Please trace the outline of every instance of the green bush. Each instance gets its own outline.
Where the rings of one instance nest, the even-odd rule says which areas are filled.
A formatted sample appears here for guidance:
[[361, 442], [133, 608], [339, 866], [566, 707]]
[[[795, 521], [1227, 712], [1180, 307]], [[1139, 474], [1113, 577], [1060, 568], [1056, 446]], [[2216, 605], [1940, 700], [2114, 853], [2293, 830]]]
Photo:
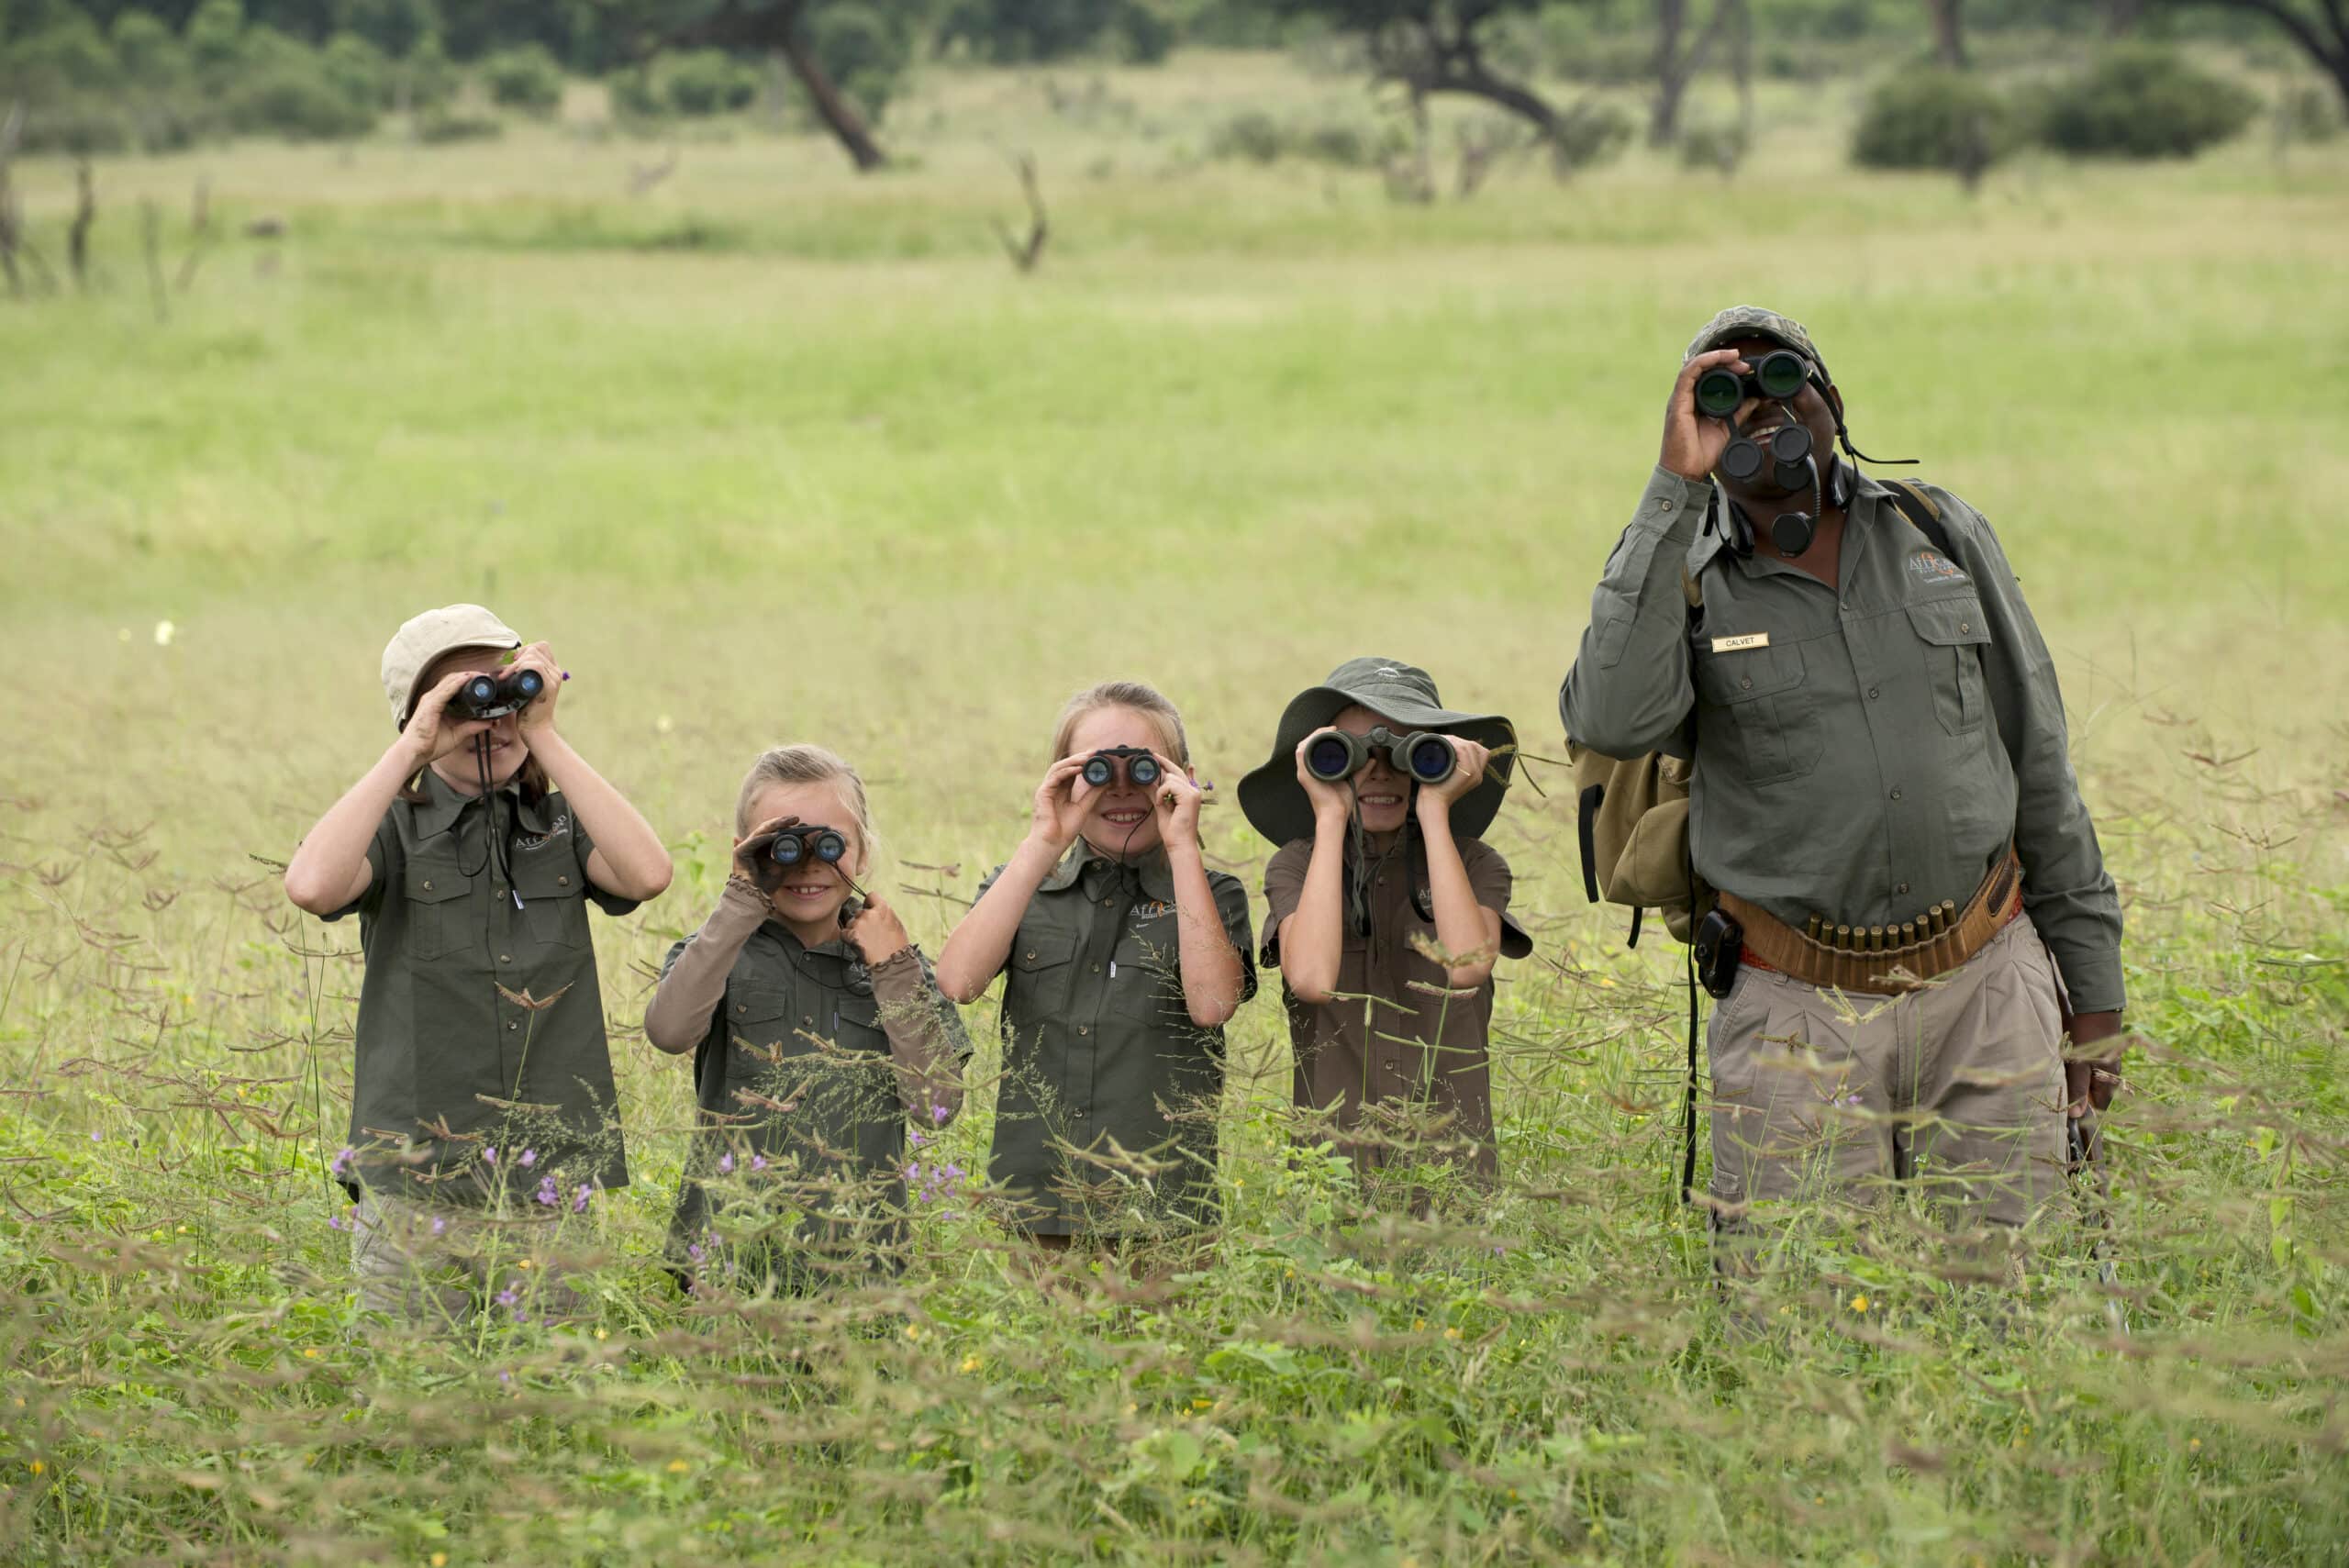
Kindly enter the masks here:
[[744, 109], [757, 100], [762, 80], [757, 68], [734, 59], [718, 50], [708, 49], [667, 57], [662, 61], [658, 95], [660, 102], [672, 111], [684, 116], [707, 116]]
[[1283, 128], [1271, 114], [1259, 110], [1248, 110], [1232, 117], [1211, 133], [1208, 144], [1209, 156], [1219, 159], [1239, 159], [1268, 164], [1276, 161], [1286, 149], [1287, 138]]
[[351, 100], [381, 107], [389, 106], [393, 67], [381, 50], [363, 37], [347, 31], [336, 34], [320, 52], [320, 69], [331, 86]]
[[89, 156], [120, 152], [131, 147], [134, 138], [131, 121], [119, 106], [94, 94], [54, 98], [26, 106], [19, 132], [19, 146], [25, 152]]
[[37, 102], [107, 90], [115, 85], [119, 72], [116, 54], [106, 38], [88, 17], [75, 11], [62, 14], [56, 23], [7, 44], [0, 58], [0, 91]]
[[894, 14], [858, 0], [838, 0], [816, 9], [806, 24], [811, 51], [832, 82], [871, 120], [879, 121], [911, 63], [913, 44], [909, 30]]
[[1568, 113], [1562, 120], [1550, 150], [1553, 166], [1562, 172], [1604, 163], [1617, 156], [1632, 138], [1636, 128], [1631, 115], [1617, 104], [1602, 103]]
[[290, 139], [340, 139], [363, 135], [373, 128], [378, 112], [374, 101], [351, 97], [338, 88], [314, 55], [307, 59], [276, 57], [244, 73], [224, 100], [223, 107], [228, 125], [239, 133], [278, 135]]
[[1881, 83], [1869, 96], [1854, 133], [1851, 157], [1855, 163], [1879, 169], [1950, 171], [1972, 178], [2013, 150], [2019, 139], [2018, 117], [2010, 101], [1973, 75], [1937, 67], [1913, 67]]
[[479, 77], [494, 103], [532, 114], [550, 115], [561, 106], [564, 83], [562, 71], [549, 50], [540, 44], [531, 43], [484, 56], [478, 65]]
[[2188, 157], [2240, 133], [2258, 112], [2259, 100], [2251, 91], [2197, 67], [2172, 50], [2141, 45], [2114, 48], [2078, 75], [2051, 89], [2040, 116], [2039, 135], [2048, 147], [2070, 154], [2133, 158]]
[[460, 84], [459, 73], [450, 61], [438, 32], [426, 31], [394, 68], [395, 97], [403, 96], [410, 110], [420, 112], [443, 106], [453, 99]]
[[419, 141], [429, 144], [440, 144], [496, 139], [502, 136], [505, 124], [493, 115], [467, 114], [437, 107], [417, 115], [415, 123], [415, 135]]
[[215, 82], [224, 81], [236, 71], [241, 61], [246, 19], [239, 0], [204, 0], [185, 23], [183, 35], [189, 58], [197, 71]]
[[2343, 110], [2339, 95], [2328, 87], [2305, 83], [2288, 91], [2277, 106], [2278, 131], [2287, 141], [2317, 144], [2329, 142], [2340, 135], [2343, 128]]
[[108, 34], [123, 82], [151, 92], [167, 89], [185, 81], [191, 65], [185, 47], [163, 21], [148, 12], [134, 8], [118, 14]]

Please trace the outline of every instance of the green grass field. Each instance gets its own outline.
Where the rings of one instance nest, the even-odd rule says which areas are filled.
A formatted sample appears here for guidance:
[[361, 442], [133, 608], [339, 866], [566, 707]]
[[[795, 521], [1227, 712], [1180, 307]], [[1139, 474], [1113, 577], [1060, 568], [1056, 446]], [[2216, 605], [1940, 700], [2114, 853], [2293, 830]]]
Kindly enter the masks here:
[[[936, 73], [890, 120], [906, 171], [860, 181], [824, 143], [756, 134], [682, 143], [675, 174], [633, 197], [628, 173], [666, 150], [557, 125], [462, 149], [246, 147], [97, 165], [96, 290], [0, 304], [0, 1558], [26, 1562], [930, 1561], [2338, 1562], [2348, 1559], [2349, 1140], [2349, 151], [2241, 142], [2185, 166], [2014, 165], [1969, 199], [1946, 179], [1854, 175], [1840, 161], [1857, 83], [1765, 96], [1761, 150], [1733, 183], [1640, 154], [1565, 184], [1516, 165], [1470, 202], [1395, 206], [1370, 173], [1202, 161], [1208, 130], [1239, 106], [1364, 114], [1361, 90], [1258, 57], [1188, 57], [1164, 72], [1101, 72], [1093, 107], [1053, 111], [1041, 76]], [[1347, 1178], [1287, 1151], [1286, 1034], [1273, 994], [1241, 1015], [1223, 1123], [1227, 1229], [1208, 1266], [1163, 1285], [1041, 1289], [972, 1205], [918, 1226], [919, 1262], [895, 1288], [814, 1302], [681, 1302], [654, 1266], [692, 1108], [686, 1071], [637, 1032], [650, 967], [709, 906], [740, 769], [770, 741], [820, 740], [863, 763], [907, 917], [929, 951], [1020, 831], [1061, 699], [1097, 677], [1138, 674], [1174, 695], [1218, 793], [1208, 848], [1254, 886], [1265, 854], [1228, 799], [1291, 693], [1359, 651], [1427, 663], [1453, 706], [1508, 711], [1542, 757], [1594, 579], [1646, 475], [1679, 347], [1717, 306], [1744, 299], [1805, 317], [1845, 388], [1857, 440], [1968, 496], [1998, 524], [2064, 671], [2078, 766], [2129, 903], [2132, 1023], [2159, 1042], [2114, 1119], [2110, 1292], [2076, 1223], [2051, 1222], [2024, 1290], [1987, 1292], [1938, 1263], [1922, 1214], [1798, 1229], [1780, 1274], [1731, 1309], [1709, 1284], [1701, 1218], [1676, 1205], [1679, 951], [1583, 904], [1564, 773], [1537, 764], [1496, 828], [1541, 951], [1504, 970], [1497, 1036], [1505, 1191], [1444, 1226], [1367, 1213]], [[602, 1297], [591, 1325], [417, 1339], [357, 1317], [327, 1167], [346, 1125], [357, 932], [298, 916], [266, 867], [389, 741], [374, 662], [414, 609], [481, 597], [573, 669], [562, 727], [676, 847], [673, 891], [597, 937], [637, 1183], [581, 1228]], [[209, 179], [216, 239], [158, 322], [139, 246], [139, 202], [154, 198], [173, 272], [196, 180]], [[1036, 151], [1055, 230], [1040, 272], [1016, 275], [988, 227], [1021, 212], [1006, 150]], [[39, 160], [17, 167], [37, 243], [60, 262], [70, 172]], [[990, 1095], [981, 1090], [947, 1157], [983, 1168]]]

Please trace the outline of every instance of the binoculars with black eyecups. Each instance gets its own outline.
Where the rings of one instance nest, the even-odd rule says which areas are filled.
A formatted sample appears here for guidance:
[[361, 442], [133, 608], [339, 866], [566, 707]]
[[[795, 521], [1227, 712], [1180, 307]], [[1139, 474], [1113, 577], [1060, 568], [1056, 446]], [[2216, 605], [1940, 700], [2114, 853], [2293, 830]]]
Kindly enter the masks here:
[[502, 675], [476, 673], [461, 684], [448, 705], [449, 714], [462, 720], [489, 720], [520, 711], [537, 699], [545, 690], [545, 679], [538, 670], [524, 668], [508, 671]]
[[1399, 736], [1383, 727], [1374, 727], [1366, 736], [1334, 728], [1323, 730], [1312, 739], [1306, 751], [1307, 771], [1323, 783], [1337, 783], [1350, 778], [1367, 765], [1374, 756], [1384, 756], [1397, 773], [1421, 784], [1438, 784], [1450, 777], [1456, 767], [1456, 754], [1449, 737], [1434, 732], [1416, 731]]
[[811, 860], [829, 865], [837, 865], [845, 856], [848, 846], [844, 835], [830, 827], [818, 824], [789, 825], [778, 830], [764, 849], [763, 858], [785, 868], [794, 867]]
[[1800, 355], [1789, 350], [1778, 350], [1764, 354], [1749, 374], [1742, 375], [1724, 367], [1714, 367], [1699, 376], [1694, 389], [1695, 407], [1700, 415], [1719, 419], [1730, 418], [1749, 397], [1756, 396], [1783, 401], [1798, 396], [1811, 378], [1810, 364]]
[[1720, 472], [1729, 478], [1743, 484], [1760, 474], [1766, 457], [1773, 466], [1774, 477], [1782, 488], [1794, 489], [1809, 483], [1809, 471], [1804, 462], [1811, 455], [1813, 443], [1809, 429], [1800, 425], [1786, 425], [1772, 433], [1766, 446], [1739, 435], [1723, 448], [1719, 461]]
[[1088, 757], [1080, 773], [1086, 784], [1097, 789], [1108, 787], [1118, 778], [1121, 766], [1126, 782], [1135, 788], [1146, 788], [1158, 781], [1163, 770], [1155, 756], [1145, 749], [1121, 746], [1097, 751]]

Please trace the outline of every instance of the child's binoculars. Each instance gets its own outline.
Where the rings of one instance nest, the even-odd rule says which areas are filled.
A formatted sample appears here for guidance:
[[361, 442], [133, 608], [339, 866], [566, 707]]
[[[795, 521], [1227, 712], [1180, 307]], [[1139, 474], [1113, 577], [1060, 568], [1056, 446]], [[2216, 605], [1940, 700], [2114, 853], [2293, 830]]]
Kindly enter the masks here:
[[1791, 350], [1777, 350], [1763, 355], [1750, 374], [1742, 375], [1720, 366], [1707, 371], [1698, 379], [1693, 392], [1698, 413], [1717, 419], [1730, 418], [1749, 397], [1756, 396], [1783, 401], [1798, 396], [1810, 379], [1810, 366], [1800, 355]]
[[1337, 783], [1350, 778], [1367, 765], [1374, 756], [1384, 756], [1396, 771], [1420, 784], [1437, 784], [1450, 777], [1456, 767], [1456, 754], [1449, 738], [1436, 732], [1416, 731], [1398, 736], [1383, 727], [1375, 727], [1365, 736], [1334, 728], [1322, 731], [1309, 744], [1305, 756], [1308, 772], [1324, 783]]
[[1097, 751], [1089, 756], [1081, 772], [1086, 784], [1097, 789], [1108, 787], [1117, 777], [1121, 764], [1126, 781], [1134, 787], [1146, 788], [1159, 780], [1163, 770], [1154, 755], [1143, 748], [1117, 747]]
[[545, 691], [545, 679], [540, 672], [528, 668], [510, 671], [500, 676], [479, 673], [462, 684], [449, 704], [448, 712], [462, 720], [488, 720], [523, 710]]
[[764, 858], [783, 867], [797, 866], [811, 859], [826, 865], [836, 865], [844, 858], [848, 846], [844, 835], [825, 825], [796, 825], [779, 829], [764, 850]]

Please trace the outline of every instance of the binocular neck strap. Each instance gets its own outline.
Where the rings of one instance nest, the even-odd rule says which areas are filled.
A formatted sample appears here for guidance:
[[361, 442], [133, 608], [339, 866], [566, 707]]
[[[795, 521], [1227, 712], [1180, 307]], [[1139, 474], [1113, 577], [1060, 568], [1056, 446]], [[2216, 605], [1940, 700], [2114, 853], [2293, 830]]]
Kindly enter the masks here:
[[511, 872], [510, 854], [498, 818], [496, 792], [494, 786], [488, 760], [490, 746], [487, 731], [475, 736], [474, 748], [480, 790], [487, 814], [485, 826], [489, 838], [489, 847], [484, 856], [484, 866], [494, 858], [499, 873], [517, 909], [524, 908], [524, 904]]
[[1856, 461], [1880, 465], [1918, 465], [1921, 460], [1911, 459], [1882, 460], [1874, 458], [1857, 449], [1842, 421], [1839, 417], [1836, 427], [1836, 436], [1844, 451]]

